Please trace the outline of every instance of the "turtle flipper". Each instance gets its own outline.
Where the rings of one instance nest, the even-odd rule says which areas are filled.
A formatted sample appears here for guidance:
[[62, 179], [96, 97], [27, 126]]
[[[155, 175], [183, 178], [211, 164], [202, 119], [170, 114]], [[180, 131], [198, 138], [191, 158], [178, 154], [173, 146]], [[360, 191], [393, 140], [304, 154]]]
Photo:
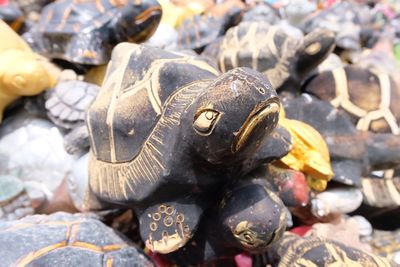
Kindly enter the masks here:
[[184, 246], [194, 234], [197, 229], [200, 218], [203, 213], [203, 207], [196, 198], [187, 198], [174, 201], [159, 203], [148, 207], [142, 212], [136, 210], [140, 224], [140, 233], [142, 238], [145, 242], [147, 248], [154, 252], [164, 254], [172, 252]]
[[400, 136], [391, 134], [373, 134], [375, 133], [367, 133], [366, 146], [367, 154], [366, 152], [367, 160], [364, 162], [367, 162], [367, 166], [365, 166], [366, 171], [381, 170], [393, 168], [400, 166]]

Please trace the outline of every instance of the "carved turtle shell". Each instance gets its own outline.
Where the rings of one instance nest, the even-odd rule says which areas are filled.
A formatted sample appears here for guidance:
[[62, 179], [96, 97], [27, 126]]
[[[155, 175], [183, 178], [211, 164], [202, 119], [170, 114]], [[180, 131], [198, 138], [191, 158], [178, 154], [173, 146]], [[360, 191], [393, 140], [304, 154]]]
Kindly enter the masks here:
[[241, 9], [234, 8], [223, 17], [217, 17], [209, 15], [195, 15], [190, 19], [186, 19], [178, 29], [178, 48], [183, 49], [192, 49], [197, 51], [201, 51], [204, 47], [211, 43], [219, 37], [225, 34], [226, 31], [231, 27], [236, 25], [240, 22], [242, 15]]
[[400, 134], [400, 106], [396, 104], [400, 101], [400, 89], [392, 79], [387, 74], [375, 74], [367, 69], [363, 69], [356, 67], [349, 66], [342, 68], [337, 68], [331, 71], [323, 72], [313, 78], [304, 85], [304, 91], [314, 95], [323, 100], [328, 101], [334, 106], [348, 113], [352, 121], [359, 130], [376, 132], [380, 133], [387, 132], [391, 132], [394, 134]]
[[112, 48], [117, 44], [124, 41], [140, 42], [144, 41], [152, 35], [159, 23], [161, 16], [161, 7], [156, 0], [132, 1], [133, 0], [125, 1], [94, 0], [84, 1], [62, 0], [47, 5], [42, 11], [39, 23], [24, 36], [33, 49], [37, 52], [53, 59], [62, 59], [73, 63], [95, 65], [106, 64], [109, 60]]
[[138, 249], [130, 245], [113, 230], [102, 223], [93, 216], [80, 214], [74, 215], [61, 212], [50, 215], [40, 215], [30, 216], [18, 221], [4, 222], [0, 224], [0, 255], [4, 265], [11, 266], [48, 266], [52, 265], [63, 266], [76, 266], [80, 265], [89, 266], [154, 266], [152, 262]]
[[333, 48], [334, 39], [331, 32], [323, 30], [316, 31], [299, 40], [289, 36], [278, 26], [272, 26], [264, 22], [242, 22], [239, 25], [228, 30], [221, 43], [218, 57], [220, 70], [223, 72], [236, 67], [248, 67], [263, 73], [270, 79], [272, 84], [277, 91], [283, 90], [283, 87], [292, 87], [285, 89], [297, 90], [296, 86], [299, 86], [301, 81], [313, 69], [326, 58]]
[[338, 242], [320, 237], [305, 237], [303, 238], [291, 233], [285, 233], [283, 237], [274, 248], [269, 251], [278, 262], [273, 263], [279, 266], [293, 266], [297, 267], [302, 266], [318, 266], [322, 261], [325, 266], [333, 266], [337, 265], [342, 266], [363, 266], [386, 267], [392, 267], [397, 265], [395, 263], [385, 258], [377, 256], [377, 255], [350, 247]]
[[65, 129], [72, 129], [79, 125], [83, 124], [86, 116], [86, 112], [90, 105], [95, 99], [99, 91], [100, 87], [94, 84], [76, 80], [72, 80], [70, 81], [63, 81], [58, 83], [54, 89], [47, 92], [47, 99], [45, 103], [45, 106], [47, 110], [47, 114], [53, 123]]

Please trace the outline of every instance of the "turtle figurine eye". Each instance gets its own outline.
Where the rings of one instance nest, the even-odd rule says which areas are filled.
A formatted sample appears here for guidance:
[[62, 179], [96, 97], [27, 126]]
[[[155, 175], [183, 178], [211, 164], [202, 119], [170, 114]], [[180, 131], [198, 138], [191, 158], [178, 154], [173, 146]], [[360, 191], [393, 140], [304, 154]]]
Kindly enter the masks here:
[[194, 120], [193, 125], [194, 130], [199, 134], [205, 136], [207, 136], [211, 134], [220, 117], [221, 113], [217, 111], [209, 109], [205, 109], [207, 110], [202, 110], [198, 112], [195, 116]]
[[305, 52], [310, 55], [314, 55], [318, 53], [321, 49], [321, 43], [319, 42], [316, 42], [312, 43], [305, 48]]

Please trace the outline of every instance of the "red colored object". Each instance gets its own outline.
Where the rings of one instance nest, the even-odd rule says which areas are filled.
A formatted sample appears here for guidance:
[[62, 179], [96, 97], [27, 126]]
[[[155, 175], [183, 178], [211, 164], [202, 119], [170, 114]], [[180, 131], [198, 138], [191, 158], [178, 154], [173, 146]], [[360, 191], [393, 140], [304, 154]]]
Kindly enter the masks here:
[[9, 4], [9, 1], [7, 0], [0, 0], [0, 6], [5, 6]]
[[305, 226], [307, 225], [303, 226], [296, 227], [290, 230], [290, 232], [291, 232], [298, 235], [302, 237], [311, 229], [311, 226]]
[[235, 262], [237, 267], [252, 267], [252, 257], [245, 253], [242, 253], [237, 255], [234, 258]]

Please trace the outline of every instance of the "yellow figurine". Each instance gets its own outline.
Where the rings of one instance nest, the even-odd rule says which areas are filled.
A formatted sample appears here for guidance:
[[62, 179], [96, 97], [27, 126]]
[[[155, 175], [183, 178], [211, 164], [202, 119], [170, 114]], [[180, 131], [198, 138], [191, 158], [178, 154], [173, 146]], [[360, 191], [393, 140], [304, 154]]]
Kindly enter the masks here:
[[38, 94], [44, 90], [53, 87], [56, 82], [56, 78], [50, 70], [42, 57], [34, 53], [21, 37], [16, 34], [5, 22], [0, 20], [0, 37], [2, 41], [0, 41], [0, 122], [2, 119], [3, 113], [6, 107], [21, 96], [30, 96]]
[[293, 148], [285, 157], [281, 158], [278, 163], [295, 170], [303, 172], [306, 176], [308, 185], [313, 189], [317, 191], [322, 191], [326, 189], [327, 183], [333, 176], [333, 172], [331, 167], [328, 147], [323, 138], [319, 133], [319, 132], [309, 125], [301, 121], [288, 119], [284, 117], [284, 112], [282, 109], [279, 121], [280, 125], [290, 132], [292, 138]]

